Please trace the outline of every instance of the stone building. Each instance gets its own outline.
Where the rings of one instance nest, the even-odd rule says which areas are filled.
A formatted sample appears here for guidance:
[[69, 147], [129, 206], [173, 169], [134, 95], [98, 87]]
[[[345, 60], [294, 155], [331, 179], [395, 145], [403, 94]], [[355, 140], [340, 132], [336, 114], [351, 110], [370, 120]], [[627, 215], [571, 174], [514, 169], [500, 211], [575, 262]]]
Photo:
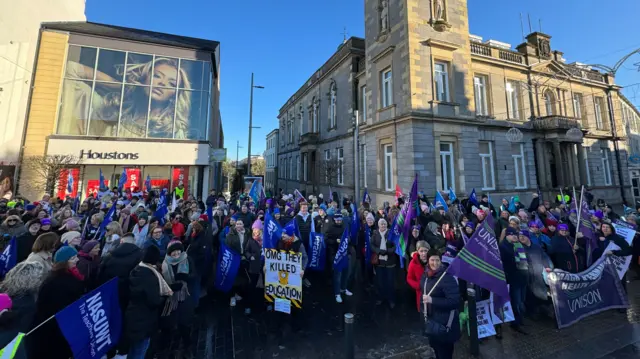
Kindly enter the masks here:
[[[460, 196], [472, 191], [491, 193], [495, 200], [517, 194], [526, 204], [539, 187], [546, 199], [556, 195], [559, 187], [587, 186], [595, 196], [611, 203], [631, 202], [633, 198], [628, 168], [627, 134], [624, 130], [622, 106], [626, 101], [613, 77], [579, 63], [566, 64], [562, 52], [553, 48], [550, 35], [539, 32], [529, 33], [523, 43], [516, 46], [493, 40], [483, 41], [481, 37], [469, 34], [467, 0], [366, 0], [365, 5], [365, 51], [353, 48], [354, 39], [345, 45], [281, 108], [280, 131], [284, 134], [292, 123], [295, 131], [300, 107], [304, 111], [319, 109], [322, 125], [314, 132], [303, 126], [299, 142], [281, 140], [281, 165], [290, 165], [294, 172], [281, 171], [281, 178], [287, 178], [287, 190], [298, 187], [314, 192], [325, 191], [326, 180], [314, 165], [297, 159], [299, 154], [314, 159], [316, 165], [327, 149], [341, 156], [345, 175], [338, 191], [355, 195], [354, 164], [358, 162], [360, 194], [366, 186], [374, 202], [393, 201], [396, 183], [407, 193], [416, 172], [419, 177], [419, 188], [431, 197], [438, 190], [454, 189]], [[350, 94], [338, 94], [336, 130], [331, 126], [333, 81], [348, 80]], [[358, 153], [353, 154], [354, 109], [359, 110]], [[298, 185], [296, 167], [301, 163], [304, 182]], [[339, 58], [345, 59], [342, 66], [326, 66]], [[350, 42], [351, 56], [341, 55]], [[637, 115], [637, 110], [630, 105], [630, 112]], [[342, 91], [341, 83], [337, 82], [337, 91]]]
[[269, 191], [273, 194], [277, 193], [278, 187], [278, 154], [279, 142], [278, 144], [279, 133], [279, 129], [273, 129], [266, 137], [266, 149], [264, 155], [266, 163], [265, 182], [265, 190]]

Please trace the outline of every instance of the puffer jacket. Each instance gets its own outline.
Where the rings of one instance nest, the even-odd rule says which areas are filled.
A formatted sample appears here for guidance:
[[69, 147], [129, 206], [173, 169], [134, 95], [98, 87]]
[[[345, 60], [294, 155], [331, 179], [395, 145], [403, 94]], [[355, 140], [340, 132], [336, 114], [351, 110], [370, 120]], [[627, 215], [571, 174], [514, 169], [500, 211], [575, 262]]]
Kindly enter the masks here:
[[[428, 319], [446, 326], [448, 323], [451, 311], [454, 311], [452, 323], [449, 332], [432, 339], [452, 343], [460, 339], [461, 334], [458, 309], [461, 299], [459, 291], [459, 287], [454, 277], [446, 273], [446, 266], [441, 266], [431, 278], [427, 273], [422, 277], [420, 285], [423, 294], [427, 294], [435, 287], [431, 293], [432, 303], [427, 305], [427, 315]], [[436, 287], [439, 278], [444, 275], [445, 276]], [[424, 312], [424, 306], [421, 302], [421, 311]]]

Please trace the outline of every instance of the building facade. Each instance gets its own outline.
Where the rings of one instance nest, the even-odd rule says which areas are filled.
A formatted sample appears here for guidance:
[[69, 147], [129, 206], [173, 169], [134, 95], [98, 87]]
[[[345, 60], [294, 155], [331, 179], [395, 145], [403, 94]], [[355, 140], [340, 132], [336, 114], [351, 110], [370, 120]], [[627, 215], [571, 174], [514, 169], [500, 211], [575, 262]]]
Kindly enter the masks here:
[[18, 160], [30, 87], [32, 86], [32, 72], [41, 21], [85, 21], [85, 0], [58, 0], [53, 7], [50, 0], [31, 0], [29, 1], [10, 1], [3, 3], [0, 15], [0, 165], [0, 182], [10, 181], [9, 187], [15, 190], [15, 171]]
[[269, 191], [273, 194], [276, 194], [278, 189], [278, 149], [280, 145], [279, 142], [279, 130], [274, 128], [266, 137], [266, 149], [264, 155], [266, 162], [265, 185], [265, 191]]
[[[354, 130], [351, 119], [354, 110], [358, 110], [359, 125], [356, 154], [347, 143], [341, 159], [346, 164], [344, 173], [355, 173], [358, 164], [360, 194], [355, 192], [354, 175], [345, 176], [343, 192], [359, 198], [366, 187], [374, 202], [393, 201], [396, 183], [407, 193], [415, 174], [419, 176], [419, 188], [428, 194], [453, 189], [460, 195], [471, 191], [486, 192], [497, 198], [518, 195], [526, 203], [539, 188], [547, 199], [558, 194], [558, 188], [587, 186], [595, 196], [611, 203], [631, 202], [633, 198], [628, 167], [628, 139], [623, 127], [622, 104], [625, 100], [611, 75], [601, 73], [583, 64], [566, 62], [561, 51], [552, 48], [551, 36], [538, 32], [529, 34], [524, 42], [513, 48], [509, 44], [469, 34], [467, 0], [366, 0], [365, 5], [365, 56], [355, 56], [350, 81], [352, 97], [349, 110], [338, 108], [338, 126]], [[302, 151], [305, 137], [337, 142], [329, 128], [320, 127], [318, 134], [303, 132], [299, 145], [287, 142], [283, 146], [291, 155], [282, 155], [280, 164], [296, 161], [296, 151]], [[297, 117], [294, 102], [301, 100], [297, 92], [280, 111], [280, 129]], [[324, 177], [319, 175], [312, 178], [316, 183], [301, 183], [300, 187], [323, 188]], [[315, 147], [307, 155], [322, 158], [325, 148]], [[332, 91], [325, 89], [327, 97]], [[328, 77], [337, 75], [322, 73]]]
[[37, 199], [45, 189], [39, 185], [38, 172], [26, 164], [40, 157], [73, 159], [70, 171], [73, 180], [72, 193], [67, 192], [67, 176], [61, 176], [56, 195], [61, 196], [79, 194], [84, 197], [98, 190], [100, 171], [112, 187], [124, 171], [127, 176], [126, 188], [143, 188], [145, 179], [150, 177], [153, 188], [173, 188], [182, 182], [192, 196], [206, 198], [210, 188], [221, 188], [219, 166], [212, 163], [212, 150], [222, 148], [223, 139], [219, 108], [219, 46], [218, 42], [86, 22], [42, 23], [40, 31], [33, 76], [34, 85], [30, 93], [25, 132], [22, 145], [19, 185], [20, 194]]

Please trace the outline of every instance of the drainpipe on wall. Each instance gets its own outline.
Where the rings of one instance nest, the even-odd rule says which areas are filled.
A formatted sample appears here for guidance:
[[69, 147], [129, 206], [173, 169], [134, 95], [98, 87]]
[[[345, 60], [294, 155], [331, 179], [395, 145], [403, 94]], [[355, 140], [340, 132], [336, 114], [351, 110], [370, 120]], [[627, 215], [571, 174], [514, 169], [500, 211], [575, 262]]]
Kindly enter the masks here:
[[616, 125], [614, 117], [613, 101], [611, 94], [611, 87], [608, 87], [606, 91], [607, 95], [607, 102], [610, 121], [612, 135], [613, 139], [614, 149], [616, 161], [616, 165], [618, 170], [618, 176], [620, 192], [622, 200], [624, 205], [627, 205], [627, 203], [625, 195], [623, 178], [622, 171], [622, 167], [620, 157], [620, 153], [618, 143]]

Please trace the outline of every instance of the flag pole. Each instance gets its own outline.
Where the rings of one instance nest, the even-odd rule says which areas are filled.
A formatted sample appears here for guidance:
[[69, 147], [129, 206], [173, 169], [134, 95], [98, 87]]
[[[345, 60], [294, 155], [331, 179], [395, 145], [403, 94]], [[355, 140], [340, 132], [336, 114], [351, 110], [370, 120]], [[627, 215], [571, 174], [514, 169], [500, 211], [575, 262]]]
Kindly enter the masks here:
[[[581, 194], [579, 203], [576, 203], [576, 207], [578, 212], [577, 222], [575, 238], [574, 245], [574, 250], [577, 250], [579, 246], [578, 245], [577, 241], [579, 230], [580, 230], [581, 216], [582, 203], [584, 186], [582, 186], [581, 190]], [[574, 189], [574, 201], [576, 197], [575, 191], [575, 187]], [[589, 257], [589, 253], [587, 253], [587, 258]]]
[[55, 314], [54, 314], [42, 322], [27, 333], [23, 336], [28, 336], [39, 328], [52, 319], [55, 318]]

